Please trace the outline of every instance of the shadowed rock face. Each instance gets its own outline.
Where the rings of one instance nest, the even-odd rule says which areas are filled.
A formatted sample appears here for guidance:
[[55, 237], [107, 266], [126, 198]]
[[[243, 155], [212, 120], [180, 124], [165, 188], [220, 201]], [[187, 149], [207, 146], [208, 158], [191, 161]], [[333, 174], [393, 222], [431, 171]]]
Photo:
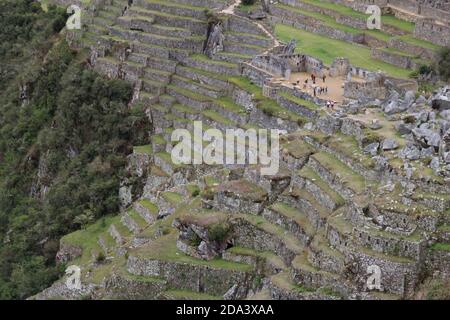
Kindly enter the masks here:
[[204, 54], [211, 58], [216, 54], [220, 52], [224, 51], [224, 43], [225, 37], [223, 34], [223, 29], [221, 23], [219, 22], [211, 27], [211, 31], [209, 34], [205, 47]]

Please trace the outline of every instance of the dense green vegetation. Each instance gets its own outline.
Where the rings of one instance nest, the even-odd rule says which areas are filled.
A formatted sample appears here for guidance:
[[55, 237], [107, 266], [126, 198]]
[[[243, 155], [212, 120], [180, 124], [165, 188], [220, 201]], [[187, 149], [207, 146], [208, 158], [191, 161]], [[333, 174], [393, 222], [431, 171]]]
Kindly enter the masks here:
[[131, 85], [117, 80], [105, 80], [89, 69], [82, 52], [77, 53], [72, 51], [59, 33], [65, 22], [65, 13], [51, 6], [44, 12], [36, 1], [22, 0], [2, 0], [0, 4], [1, 43], [0, 48], [1, 73], [0, 102], [0, 299], [25, 298], [50, 285], [60, 274], [62, 266], [55, 266], [55, 256], [61, 236], [85, 225], [89, 222], [118, 210], [118, 190], [126, 162], [126, 155], [132, 151], [133, 144], [141, 144], [148, 127], [141, 112], [130, 110], [127, 105], [132, 93]]

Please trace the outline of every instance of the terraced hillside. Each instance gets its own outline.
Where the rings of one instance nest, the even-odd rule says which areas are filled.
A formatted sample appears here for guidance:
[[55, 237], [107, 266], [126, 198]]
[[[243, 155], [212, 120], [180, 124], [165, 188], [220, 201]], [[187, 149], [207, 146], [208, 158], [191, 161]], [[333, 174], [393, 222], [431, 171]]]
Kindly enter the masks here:
[[[58, 261], [80, 266], [82, 271], [82, 289], [77, 291], [68, 290], [64, 279], [32, 298], [95, 299], [395, 299], [413, 298], [425, 278], [437, 273], [445, 276], [449, 269], [450, 186], [448, 178], [431, 170], [426, 160], [411, 161], [408, 171], [392, 149], [380, 147], [367, 151], [372, 144], [392, 140], [400, 147], [407, 146], [408, 140], [396, 130], [399, 121], [374, 110], [379, 127], [374, 127], [365, 112], [346, 114], [324, 109], [321, 101], [285, 88], [270, 98], [242, 72], [255, 55], [271, 50], [276, 45], [266, 26], [242, 16], [218, 12], [231, 5], [231, 1], [181, 0], [136, 0], [129, 6], [127, 1], [111, 0], [97, 12], [78, 43], [91, 50], [91, 63], [96, 70], [108, 77], [126, 79], [135, 85], [134, 107], [144, 107], [154, 126], [147, 145], [135, 147], [128, 164], [129, 178], [121, 184], [120, 194], [124, 210], [119, 215], [105, 218], [87, 228], [62, 238]], [[222, 129], [276, 128], [288, 131], [281, 141], [281, 168], [276, 176], [261, 176], [258, 166], [176, 165], [171, 160], [171, 133], [176, 128], [193, 129], [193, 121], [202, 121], [204, 126]], [[223, 50], [207, 57], [204, 49], [213, 24], [222, 21], [223, 35]], [[381, 271], [381, 289], [371, 290], [367, 285], [368, 269], [376, 265]], [[302, 1], [310, 16], [325, 22], [325, 13], [312, 13], [313, 1]], [[275, 10], [285, 10], [285, 4], [278, 4]]]
[[345, 52], [352, 51], [350, 59], [355, 64], [373, 70], [383, 70], [395, 76], [407, 77], [409, 73], [405, 69], [413, 69], [422, 64], [426, 64], [433, 56], [439, 45], [416, 37], [414, 33], [415, 23], [399, 19], [393, 15], [383, 15], [381, 21], [381, 30], [368, 30], [367, 25], [368, 15], [341, 4], [330, 1], [284, 0], [271, 7], [271, 19], [277, 26], [277, 33], [285, 41], [294, 36], [307, 47], [302, 51], [330, 62], [334, 58], [340, 56], [341, 52], [329, 51], [323, 48], [323, 43], [333, 43], [332, 47]]

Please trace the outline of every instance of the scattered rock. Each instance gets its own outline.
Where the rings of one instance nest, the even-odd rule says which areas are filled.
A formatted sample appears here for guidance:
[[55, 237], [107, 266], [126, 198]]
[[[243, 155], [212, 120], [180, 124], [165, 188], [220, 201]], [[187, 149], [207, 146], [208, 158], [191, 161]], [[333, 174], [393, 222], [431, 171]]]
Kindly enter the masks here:
[[404, 123], [400, 123], [396, 125], [396, 128], [400, 134], [401, 135], [403, 135], [411, 133], [413, 126], [409, 124]]
[[440, 168], [440, 162], [438, 157], [433, 157], [430, 163], [430, 168], [434, 170], [436, 173]]
[[400, 157], [410, 160], [417, 160], [420, 158], [421, 154], [420, 150], [415, 146], [413, 145], [409, 145], [411, 146], [407, 146], [400, 151], [399, 154]]
[[364, 153], [365, 152], [373, 156], [376, 156], [378, 153], [378, 151], [380, 144], [377, 142], [367, 145], [364, 149]]
[[394, 150], [398, 148], [398, 142], [393, 139], [386, 139], [383, 141], [382, 148], [385, 151], [391, 150]]

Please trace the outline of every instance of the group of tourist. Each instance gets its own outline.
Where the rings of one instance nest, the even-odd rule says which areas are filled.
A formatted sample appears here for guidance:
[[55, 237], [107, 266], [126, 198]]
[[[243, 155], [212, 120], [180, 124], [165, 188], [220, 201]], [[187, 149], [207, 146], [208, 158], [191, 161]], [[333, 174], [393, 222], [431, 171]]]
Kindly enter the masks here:
[[333, 109], [336, 103], [335, 101], [328, 101], [327, 99], [326, 105], [327, 109], [331, 109], [329, 108]]
[[313, 86], [313, 94], [315, 98], [318, 94], [319, 95], [323, 94], [328, 93], [328, 87]]
[[[312, 90], [314, 98], [323, 94], [328, 94], [328, 87], [326, 86], [322, 86], [316, 85], [317, 76], [315, 74], [311, 74], [310, 78], [305, 79], [303, 85], [303, 90], [313, 89]], [[333, 109], [337, 103], [337, 102], [332, 100], [328, 100], [327, 99], [326, 104], [327, 109]], [[326, 75], [323, 75], [321, 78], [324, 84], [325, 82], [326, 84]], [[292, 84], [295, 86], [299, 86], [300, 84], [300, 80], [297, 80], [297, 82]], [[311, 81], [312, 83], [309, 82]]]

